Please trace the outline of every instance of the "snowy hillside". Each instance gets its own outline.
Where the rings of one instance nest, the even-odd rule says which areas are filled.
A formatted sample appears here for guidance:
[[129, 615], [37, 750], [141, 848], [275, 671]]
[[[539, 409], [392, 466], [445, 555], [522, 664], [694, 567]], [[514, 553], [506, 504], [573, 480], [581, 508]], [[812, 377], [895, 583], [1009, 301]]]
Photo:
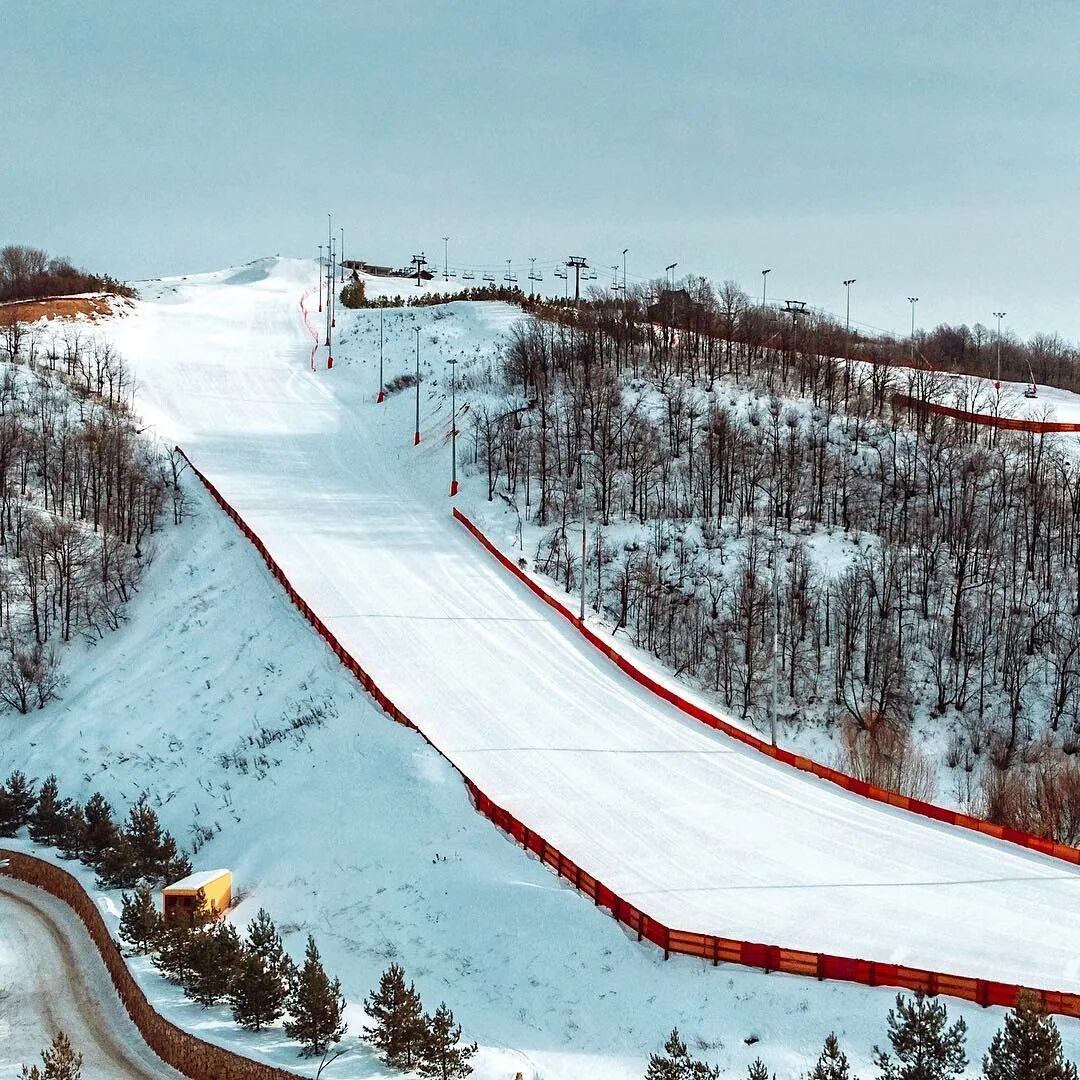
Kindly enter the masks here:
[[[1077, 879], [1062, 866], [852, 800], [743, 754], [634, 690], [492, 566], [447, 514], [449, 469], [443, 364], [449, 353], [481, 372], [517, 312], [496, 303], [386, 314], [387, 377], [410, 370], [420, 328], [422, 446], [414, 449], [411, 389], [376, 407], [379, 312], [340, 313], [341, 346], [334, 372], [309, 373], [298, 296], [311, 283], [311, 264], [274, 262], [158, 286], [109, 332], [139, 373], [140, 407], [162, 435], [180, 442], [273, 549], [300, 590], [398, 702], [489, 793], [610, 884], [656, 912], [709, 930], [1068, 988], [1080, 984], [1080, 944], [1065, 926], [1051, 948], [1043, 937], [1071, 902]], [[231, 867], [249, 894], [233, 916], [239, 922], [266, 905], [296, 952], [307, 928], [317, 934], [329, 969], [341, 975], [358, 1031], [357, 1004], [390, 958], [401, 960], [431, 1007], [445, 996], [469, 1035], [483, 1044], [478, 1075], [635, 1077], [674, 1023], [710, 1058], [739, 1071], [759, 1052], [782, 1075], [807, 1066], [830, 1027], [842, 1033], [851, 1056], [865, 1066], [892, 994], [670, 960], [634, 941], [477, 817], [452, 771], [416, 737], [385, 720], [309, 631], [236, 531], [199, 495], [198, 515], [165, 540], [128, 626], [87, 653], [58, 704], [31, 718], [4, 747], [0, 765], [59, 772], [66, 795], [102, 790], [119, 806], [145, 788], [160, 798], [163, 821], [182, 839], [196, 826], [215, 834], [195, 860]], [[147, 975], [155, 996], [185, 1022], [223, 1038], [219, 1012], [202, 1013]], [[949, 1003], [968, 1016], [980, 1051], [999, 1017]], [[294, 1050], [273, 1039], [244, 1040], [291, 1068]], [[361, 1051], [337, 1075], [378, 1074], [372, 1057]], [[466, 484], [465, 503], [486, 502], [482, 480]], [[1062, 1023], [1070, 1051], [1080, 1043], [1080, 1025]], [[993, 913], [994, 935], [974, 932]]]

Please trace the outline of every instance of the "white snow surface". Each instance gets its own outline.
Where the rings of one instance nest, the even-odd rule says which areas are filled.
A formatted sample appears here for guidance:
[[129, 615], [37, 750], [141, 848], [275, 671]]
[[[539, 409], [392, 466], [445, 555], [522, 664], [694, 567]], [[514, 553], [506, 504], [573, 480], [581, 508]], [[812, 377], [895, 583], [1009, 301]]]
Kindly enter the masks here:
[[[340, 312], [335, 370], [309, 372], [310, 341], [297, 302], [314, 277], [313, 263], [266, 259], [265, 264], [148, 286], [131, 313], [103, 324], [138, 372], [141, 410], [163, 437], [179, 442], [267, 543], [301, 593], [399, 706], [488, 794], [627, 899], [672, 926], [1064, 989], [1080, 989], [1080, 929], [1071, 918], [1080, 877], [1066, 865], [870, 803], [773, 764], [690, 721], [637, 687], [501, 570], [449, 516], [444, 361], [448, 355], [482, 366], [519, 313], [503, 304], [467, 304], [386, 314], [386, 378], [412, 368], [421, 327], [423, 443], [412, 447], [414, 397], [406, 390], [376, 407], [378, 311]], [[265, 905], [297, 956], [310, 929], [345, 988], [352, 1034], [364, 1023], [359, 1004], [389, 959], [401, 959], [431, 1009], [444, 997], [481, 1048], [478, 1077], [637, 1077], [674, 1022], [702, 1055], [737, 1073], [759, 1052], [780, 1074], [806, 1068], [830, 1028], [843, 1035], [855, 1064], [866, 1064], [894, 992], [721, 969], [642, 946], [475, 815], [453, 770], [411, 733], [387, 721], [301, 620], [241, 536], [200, 496], [195, 520], [167, 533], [129, 625], [67, 664], [72, 677], [63, 697], [0, 751], [3, 766], [58, 772], [66, 795], [101, 789], [118, 806], [151, 789], [165, 821], [181, 838], [193, 820], [217, 833], [194, 862], [233, 868], [238, 926]], [[162, 1011], [201, 1034], [294, 1069], [296, 1048], [280, 1035], [237, 1034], [223, 1010], [199, 1010], [138, 960], [134, 967]], [[949, 1003], [970, 1020], [976, 1060], [1001, 1014]], [[381, 1074], [369, 1050], [359, 1049], [334, 1069], [343, 1077]], [[483, 508], [486, 484], [466, 478], [463, 507]], [[321, 711], [324, 724], [289, 733], [288, 716]], [[1061, 1022], [1069, 1049], [1080, 1047], [1080, 1023]], [[103, 913], [115, 924], [118, 898], [101, 895]]]

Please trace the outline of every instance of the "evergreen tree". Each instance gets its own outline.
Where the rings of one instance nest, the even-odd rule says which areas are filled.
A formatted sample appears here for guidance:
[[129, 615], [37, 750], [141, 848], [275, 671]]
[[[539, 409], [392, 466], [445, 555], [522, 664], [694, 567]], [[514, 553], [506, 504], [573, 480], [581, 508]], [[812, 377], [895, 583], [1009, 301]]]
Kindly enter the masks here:
[[122, 894], [122, 911], [119, 929], [120, 938], [129, 945], [135, 953], [141, 955], [153, 951], [162, 934], [163, 922], [149, 890], [144, 886], [138, 888], [133, 895]]
[[768, 1069], [759, 1056], [748, 1068], [748, 1080], [770, 1080]]
[[194, 932], [189, 944], [188, 955], [190, 970], [184, 989], [186, 994], [205, 1008], [215, 1004], [229, 994], [242, 956], [242, 949], [239, 936], [232, 925], [222, 920]]
[[426, 1019], [426, 1034], [422, 1054], [417, 1070], [421, 1076], [441, 1080], [451, 1080], [468, 1076], [473, 1071], [469, 1061], [476, 1053], [478, 1048], [476, 1042], [460, 1047], [461, 1027], [455, 1024], [453, 1012], [442, 1002], [434, 1015]]
[[113, 820], [110, 805], [100, 793], [95, 792], [87, 802], [84, 811], [86, 826], [85, 844], [83, 858], [89, 865], [96, 866], [100, 864], [104, 852], [115, 843], [118, 837], [118, 830]]
[[18, 830], [27, 823], [36, 801], [32, 783], [21, 771], [14, 771], [4, 785], [0, 785], [0, 836], [9, 837], [15, 836]]
[[290, 988], [287, 1005], [291, 1018], [284, 1023], [285, 1034], [301, 1042], [302, 1055], [319, 1055], [325, 1052], [331, 1042], [339, 1042], [347, 1027], [343, 1017], [344, 999], [341, 995], [339, 979], [332, 980], [326, 975], [313, 937], [309, 934], [304, 965], [297, 973]]
[[21, 1080], [81, 1080], [83, 1058], [81, 1054], [75, 1052], [67, 1035], [61, 1031], [53, 1039], [49, 1049], [42, 1051], [41, 1055], [44, 1069], [36, 1065], [32, 1067], [22, 1066]]
[[236, 1022], [249, 1029], [257, 1031], [281, 1017], [284, 1013], [288, 987], [295, 974], [291, 961], [285, 952], [279, 935], [270, 916], [263, 908], [248, 925], [244, 949], [230, 995], [230, 1001]]
[[112, 843], [102, 851], [97, 866], [99, 884], [105, 888], [133, 888], [138, 886], [141, 881], [138, 869], [135, 849], [128, 837], [122, 832], [118, 831]]
[[211, 919], [201, 888], [196, 894], [194, 909], [190, 912], [176, 915], [164, 922], [157, 949], [153, 957], [153, 963], [165, 977], [174, 982], [186, 987], [190, 981], [191, 967], [191, 953], [195, 933]]
[[945, 1004], [929, 1000], [920, 993], [913, 999], [905, 999], [903, 995], [896, 995], [896, 1010], [890, 1009], [888, 1016], [888, 1034], [895, 1058], [874, 1046], [874, 1063], [881, 1071], [881, 1080], [949, 1080], [963, 1072], [967, 1064], [965, 1049], [966, 1024], [962, 1018], [947, 1028], [947, 1012]]
[[1077, 1067], [1063, 1057], [1060, 1034], [1053, 1019], [1045, 1014], [1034, 995], [1025, 989], [1020, 995], [1015, 1009], [1006, 1015], [1003, 1029], [997, 1032], [982, 1063], [982, 1071], [986, 1080], [1077, 1080]]
[[671, 1033], [665, 1045], [663, 1055], [651, 1054], [645, 1080], [716, 1080], [720, 1075], [720, 1069], [693, 1058], [689, 1052], [676, 1027]]
[[363, 1029], [363, 1036], [375, 1046], [386, 1064], [404, 1070], [411, 1070], [422, 1054], [427, 1030], [420, 998], [412, 983], [406, 988], [404, 970], [394, 962], [381, 976], [379, 986], [364, 1002], [365, 1013], [376, 1023]]
[[814, 1069], [808, 1075], [807, 1080], [856, 1080], [852, 1076], [846, 1056], [841, 1050], [835, 1033], [830, 1033], [826, 1038], [822, 1052]]
[[85, 850], [87, 825], [82, 806], [77, 802], [65, 801], [60, 808], [59, 834], [56, 844], [63, 856], [67, 858], [80, 858]]
[[144, 794], [130, 809], [126, 828], [117, 831], [115, 841], [101, 852], [98, 868], [100, 882], [106, 888], [132, 888], [141, 883], [158, 885], [181, 879], [191, 873], [191, 863], [183, 856], [178, 854], [176, 843], [170, 833], [162, 830], [157, 815]]
[[51, 774], [43, 784], [34, 809], [29, 816], [28, 822], [30, 837], [36, 843], [50, 845], [56, 844], [62, 834], [62, 814], [65, 808], [59, 797], [57, 777]]

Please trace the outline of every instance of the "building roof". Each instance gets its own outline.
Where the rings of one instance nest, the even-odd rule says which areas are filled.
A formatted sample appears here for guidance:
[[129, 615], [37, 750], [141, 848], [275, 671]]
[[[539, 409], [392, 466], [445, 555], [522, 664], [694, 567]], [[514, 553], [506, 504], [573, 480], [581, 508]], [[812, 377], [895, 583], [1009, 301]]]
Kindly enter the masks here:
[[165, 887], [164, 891], [168, 892], [175, 891], [195, 891], [206, 886], [224, 875], [230, 874], [229, 869], [218, 869], [205, 871], [195, 872], [180, 880]]

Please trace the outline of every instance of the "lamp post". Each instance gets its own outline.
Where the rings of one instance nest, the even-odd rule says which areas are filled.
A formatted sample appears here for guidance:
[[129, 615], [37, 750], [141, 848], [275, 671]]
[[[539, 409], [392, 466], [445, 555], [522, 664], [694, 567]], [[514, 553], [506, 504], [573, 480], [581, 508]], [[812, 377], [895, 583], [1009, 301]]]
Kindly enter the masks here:
[[319, 244], [319, 251], [318, 270], [317, 274], [319, 285], [319, 313], [322, 313], [323, 308], [322, 303], [322, 290], [323, 260], [322, 255], [323, 249], [323, 245]]
[[447, 236], [442, 237], [444, 244], [444, 281], [448, 281], [448, 243], [449, 237]]
[[845, 403], [847, 403], [850, 385], [850, 305], [850, 286], [855, 283], [856, 279], [845, 279], [843, 283], [846, 289], [846, 298], [845, 353]]
[[339, 263], [341, 272], [340, 283], [344, 283], [344, 231], [343, 227], [340, 227], [341, 242], [339, 252]]
[[920, 298], [916, 297], [910, 297], [909, 295], [908, 299], [911, 305], [911, 329], [910, 352], [910, 366], [914, 368], [915, 360], [915, 306]]
[[762, 296], [762, 311], [764, 312], [766, 305], [766, 283], [767, 275], [771, 272], [771, 268], [769, 269], [763, 269], [761, 272], [763, 281]]
[[455, 392], [456, 376], [456, 366], [458, 362], [456, 358], [450, 358], [448, 362], [451, 372], [451, 397], [452, 409], [451, 432], [452, 454], [452, 475], [449, 495], [453, 498], [458, 492], [459, 488], [457, 476], [456, 461], [456, 396]]
[[1007, 313], [1003, 311], [997, 311], [993, 313], [997, 320], [996, 369], [996, 376], [995, 389], [1000, 391], [1001, 387], [1001, 322]]
[[385, 399], [384, 380], [383, 374], [384, 318], [384, 308], [380, 306], [379, 349], [379, 390], [377, 398], [377, 403], [383, 403]]
[[421, 441], [420, 428], [420, 328], [415, 326], [414, 330], [416, 335], [416, 355], [415, 378], [416, 387], [415, 400], [415, 420], [414, 445], [418, 445]]

